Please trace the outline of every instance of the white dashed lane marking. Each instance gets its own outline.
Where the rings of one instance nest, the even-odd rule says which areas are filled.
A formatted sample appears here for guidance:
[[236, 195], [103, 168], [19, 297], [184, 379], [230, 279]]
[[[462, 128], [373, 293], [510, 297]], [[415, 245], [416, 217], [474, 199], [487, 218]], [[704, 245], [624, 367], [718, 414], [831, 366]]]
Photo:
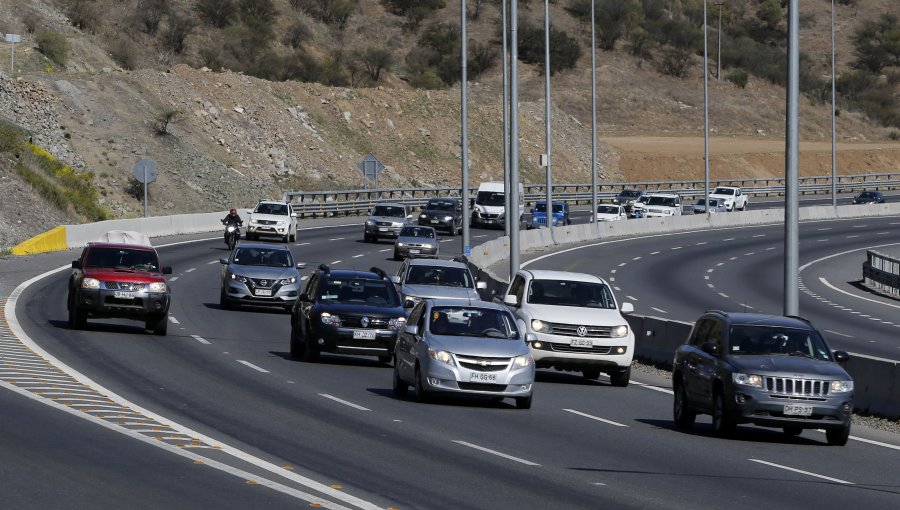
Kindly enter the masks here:
[[192, 272], [196, 270], [196, 268], [190, 268], [185, 270], [185, 273], [189, 273]]
[[370, 411], [370, 409], [362, 406], [339, 398], [329, 394], [318, 394], [323, 397], [342, 404], [352, 408], [364, 411]]
[[359, 255], [355, 255], [351, 258], [360, 258], [364, 256], [364, 254], [357, 254]]
[[169, 316], [168, 318], [170, 321], [171, 322], [175, 324], [180, 324], [180, 322], [173, 316]]
[[727, 238], [722, 240], [725, 242], [730, 241], [732, 241], [736, 238]]
[[615, 274], [617, 271], [617, 269], [613, 269], [610, 272], [611, 274]]
[[383, 250], [379, 250], [379, 252], [388, 252], [392, 250], [390, 249], [381, 249]]
[[516, 462], [530, 466], [541, 466], [539, 464], [503, 453], [480, 446], [468, 442], [457, 440], [453, 440], [454, 443], [471, 448], [487, 453]]
[[707, 273], [711, 273], [715, 271], [715, 269], [713, 268], [711, 268], [707, 270]]
[[827, 228], [819, 228], [816, 230], [821, 231], [827, 231], [832, 229], [829, 227], [825, 227]]
[[207, 265], [219, 264], [220, 262], [217, 260], [213, 260], [209, 262], [208, 261]]
[[300, 243], [296, 243], [295, 246], [303, 246], [311, 244], [310, 242], [304, 242]]
[[623, 262], [619, 264], [618, 263], [618, 267], [622, 267], [627, 265], [627, 262]]
[[729, 296], [725, 294], [720, 292], [721, 293], [718, 293], [721, 297], [726, 298], [726, 299], [730, 297]]
[[179, 279], [179, 276], [175, 276], [168, 279], [170, 280], [168, 281], [173, 282]]
[[330, 265], [336, 265], [342, 263], [342, 260], [335, 260], [330, 263]]
[[861, 237], [858, 235], [849, 235], [845, 237], [848, 239]]
[[890, 234], [890, 232], [877, 232], [876, 235], [886, 235]]
[[262, 373], [269, 373], [269, 371], [251, 363], [247, 361], [243, 360], [236, 360], [237, 362], [242, 364], [252, 369]]
[[751, 237], [756, 238], [766, 237], [766, 235], [764, 234], [757, 234], [759, 235], [754, 235]]
[[571, 409], [563, 409], [564, 411], [569, 412], [576, 415], [584, 417], [618, 427], [628, 427], [627, 425], [610, 420], [591, 415], [583, 412]]
[[485, 235], [477, 235], [473, 236], [473, 238], [482, 238], [487, 236]]
[[851, 482], [814, 473], [794, 468], [757, 459], [748, 459], [749, 461], [785, 470], [805, 475], [830, 481], [841, 484], [853, 485], [853, 483]]
[[638, 298], [629, 295], [625, 297], [632, 301], [638, 301]]
[[641, 256], [637, 256], [632, 259], [633, 261], [637, 261], [642, 259], [642, 257]]
[[343, 240], [346, 238], [340, 237], [336, 238], [333, 238], [327, 240], [329, 241], [336, 241]]
[[696, 246], [700, 246], [708, 244], [708, 242], [699, 242], [694, 245]]
[[203, 344], [209, 345], [211, 343], [198, 335], [191, 335], [192, 338]]
[[769, 247], [765, 249], [765, 251], [769, 251], [777, 249], [774, 247]]
[[747, 252], [749, 253], [745, 253], [744, 256], [752, 256], [756, 253], [754, 252]]
[[651, 307], [651, 309], [660, 313], [667, 314], [668, 312], [664, 310], [655, 307]]
[[682, 246], [675, 246], [677, 247], [672, 247], [671, 250], [677, 250], [682, 249]]
[[659, 251], [653, 251], [655, 252], [651, 252], [650, 255], [656, 255], [660, 253]]

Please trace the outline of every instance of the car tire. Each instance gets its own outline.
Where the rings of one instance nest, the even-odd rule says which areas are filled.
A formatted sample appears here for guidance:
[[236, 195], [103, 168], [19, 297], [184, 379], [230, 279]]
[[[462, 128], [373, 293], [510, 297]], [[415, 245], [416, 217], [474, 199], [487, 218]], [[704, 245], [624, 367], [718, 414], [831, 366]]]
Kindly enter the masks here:
[[398, 261], [402, 261], [403, 259], [403, 258], [395, 248], [395, 250], [393, 256], [393, 260]]
[[219, 305], [220, 309], [225, 310], [231, 310], [233, 306], [230, 301], [227, 297], [225, 290], [224, 289], [220, 291], [220, 300]]
[[316, 363], [319, 359], [319, 350], [315, 344], [310, 343], [310, 339], [308, 335], [306, 335], [302, 347], [302, 357], [303, 361], [310, 363]]
[[630, 381], [631, 366], [611, 373], [610, 374], [610, 380], [612, 385], [618, 387], [627, 387]]
[[68, 321], [69, 327], [75, 330], [85, 329], [87, 321], [85, 313], [73, 305], [69, 311]]
[[420, 369], [417, 364], [415, 371], [414, 392], [416, 401], [421, 403], [429, 401], [429, 396], [428, 391], [425, 387], [421, 375]]
[[826, 439], [828, 444], [832, 446], [845, 446], [848, 440], [850, 433], [850, 425], [848, 424], [847, 426], [835, 429], [826, 429]]
[[456, 227], [451, 224], [450, 230], [449, 228], [448, 231], [448, 237], [452, 237], [455, 236], [456, 232]]
[[299, 359], [303, 357], [304, 351], [304, 344], [300, 342], [298, 329], [294, 324], [293, 319], [291, 323], [290, 344], [290, 357], [293, 359]]
[[725, 397], [724, 393], [721, 389], [716, 391], [714, 398], [712, 418], [713, 433], [718, 437], [728, 437], [736, 430], [736, 422], [728, 410], [725, 403]]
[[293, 234], [290, 235], [290, 237], [289, 241], [292, 242], [296, 242], [297, 236], [296, 229]]
[[530, 395], [526, 397], [516, 397], [515, 400], [517, 409], [530, 409], [532, 405], [533, 395]]
[[585, 380], [597, 380], [600, 376], [601, 372], [599, 368], [590, 368], [582, 371], [582, 374]]
[[694, 425], [696, 417], [696, 413], [688, 408], [686, 392], [683, 384], [679, 381], [675, 386], [674, 390], [673, 409], [673, 418], [676, 428], [685, 430], [690, 428]]
[[782, 428], [783, 433], [788, 436], [794, 437], [798, 436], [802, 434], [803, 428], [798, 426], [786, 426]]
[[400, 377], [398, 365], [396, 358], [394, 360], [393, 377], [393, 381], [392, 388], [394, 395], [398, 397], [402, 397], [406, 395], [408, 391], [408, 384]]
[[282, 242], [284, 243], [288, 243], [290, 239], [290, 235], [286, 234], [282, 236]]
[[147, 321], [145, 325], [146, 329], [151, 330], [155, 335], [160, 336], [167, 336], [168, 316], [167, 314], [155, 319], [151, 319]]
[[380, 355], [382, 356], [378, 356], [378, 361], [381, 363], [386, 364], [390, 364], [392, 360], [393, 359], [391, 355]]

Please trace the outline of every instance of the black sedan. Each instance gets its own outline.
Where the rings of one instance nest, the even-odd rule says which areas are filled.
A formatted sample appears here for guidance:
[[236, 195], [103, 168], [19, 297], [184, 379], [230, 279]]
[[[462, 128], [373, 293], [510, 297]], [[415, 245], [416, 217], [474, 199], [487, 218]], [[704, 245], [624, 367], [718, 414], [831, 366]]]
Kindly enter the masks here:
[[864, 191], [855, 197], [852, 204], [868, 204], [885, 203], [884, 195], [880, 192], [876, 191]]

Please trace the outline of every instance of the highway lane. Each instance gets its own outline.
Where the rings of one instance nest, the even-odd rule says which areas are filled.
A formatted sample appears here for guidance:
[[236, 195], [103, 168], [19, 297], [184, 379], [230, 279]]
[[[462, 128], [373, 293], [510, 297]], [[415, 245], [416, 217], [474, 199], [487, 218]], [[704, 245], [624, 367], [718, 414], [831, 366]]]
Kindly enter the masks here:
[[[591, 508], [613, 504], [625, 507], [694, 508], [699, 494], [712, 501], [729, 500], [738, 508], [807, 506], [812, 502], [827, 508], [850, 505], [863, 496], [877, 506], [896, 506], [898, 488], [887, 467], [896, 460], [897, 451], [857, 442], [840, 449], [823, 447], [821, 434], [810, 432], [791, 440], [775, 432], [744, 426], [739, 440], [723, 441], [709, 437], [707, 419], [691, 435], [672, 430], [670, 419], [671, 397], [666, 393], [635, 384], [625, 389], [581, 381], [580, 377], [541, 370], [534, 409], [522, 412], [506, 405], [452, 399], [424, 405], [390, 396], [390, 369], [372, 360], [326, 355], [320, 365], [287, 360], [288, 316], [282, 312], [257, 310], [223, 311], [217, 308], [220, 240], [161, 249], [166, 264], [175, 266], [173, 316], [169, 338], [152, 337], [128, 322], [98, 321], [88, 332], [71, 332], [64, 326], [64, 274], [39, 283], [28, 293], [28, 331], [49, 350], [104, 385], [162, 415], [273, 462], [290, 464], [307, 476], [368, 500], [396, 504], [401, 508], [547, 508]], [[358, 260], [361, 268], [377, 264], [389, 271], [398, 263], [387, 260], [389, 244], [357, 244], [358, 226], [304, 233], [294, 250], [298, 259], [315, 261]], [[775, 464], [854, 483], [854, 487], [770, 465]], [[816, 494], [804, 493], [813, 482]]]

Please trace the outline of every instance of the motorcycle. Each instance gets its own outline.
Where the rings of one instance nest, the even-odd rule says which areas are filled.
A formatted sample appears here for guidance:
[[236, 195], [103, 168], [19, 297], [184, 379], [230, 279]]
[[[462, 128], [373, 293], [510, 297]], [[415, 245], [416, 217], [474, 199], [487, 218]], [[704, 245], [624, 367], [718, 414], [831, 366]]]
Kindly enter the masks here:
[[[225, 240], [228, 246], [228, 250], [233, 250], [237, 242], [240, 238], [240, 225], [238, 224], [230, 223], [226, 225]], [[225, 224], [224, 220], [222, 224]]]

